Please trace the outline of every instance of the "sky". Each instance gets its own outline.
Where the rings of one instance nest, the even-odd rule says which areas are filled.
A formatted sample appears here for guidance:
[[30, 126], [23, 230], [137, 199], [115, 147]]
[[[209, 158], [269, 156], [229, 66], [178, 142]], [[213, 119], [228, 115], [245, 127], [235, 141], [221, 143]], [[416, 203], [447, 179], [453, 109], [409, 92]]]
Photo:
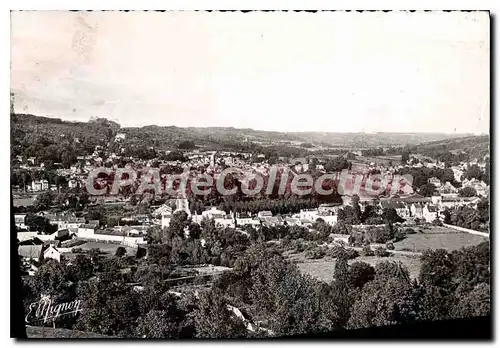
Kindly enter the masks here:
[[87, 121], [92, 117], [106, 117], [126, 126], [158, 125], [163, 126], [217, 126], [283, 131], [360, 132], [400, 132], [489, 133], [490, 117], [490, 49], [488, 12], [423, 12], [419, 13], [397, 12], [323, 12], [317, 13], [265, 12], [96, 12], [28, 11], [11, 13], [11, 88], [15, 95], [15, 111], [75, 121]]

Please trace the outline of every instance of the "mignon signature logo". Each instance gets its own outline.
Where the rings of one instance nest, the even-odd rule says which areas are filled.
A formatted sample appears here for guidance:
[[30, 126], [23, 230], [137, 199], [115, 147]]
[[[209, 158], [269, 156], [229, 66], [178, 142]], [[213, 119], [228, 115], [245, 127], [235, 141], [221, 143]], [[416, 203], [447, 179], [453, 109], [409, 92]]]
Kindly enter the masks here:
[[81, 300], [75, 300], [71, 302], [68, 302], [56, 304], [48, 297], [44, 297], [39, 301], [31, 303], [29, 307], [28, 312], [25, 318], [26, 323], [30, 323], [30, 319], [33, 321], [43, 320], [44, 324], [45, 323], [58, 317], [71, 314], [76, 315], [77, 313], [82, 311], [81, 304]]

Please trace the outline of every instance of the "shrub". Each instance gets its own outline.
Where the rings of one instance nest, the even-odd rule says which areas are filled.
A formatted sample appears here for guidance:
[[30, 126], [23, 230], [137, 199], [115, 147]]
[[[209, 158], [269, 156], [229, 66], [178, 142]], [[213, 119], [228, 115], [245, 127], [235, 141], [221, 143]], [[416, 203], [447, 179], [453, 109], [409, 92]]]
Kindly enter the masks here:
[[386, 249], [389, 250], [394, 250], [395, 248], [392, 242], [387, 242], [386, 245]]
[[374, 252], [375, 256], [380, 257], [387, 257], [391, 255], [391, 253], [386, 250], [386, 249], [382, 247], [379, 247], [374, 250]]
[[347, 258], [348, 259], [353, 259], [359, 256], [359, 254], [356, 250], [352, 249], [346, 249], [340, 246], [335, 246], [333, 247], [328, 249], [326, 252], [327, 255], [333, 258], [337, 258], [341, 256], [343, 253]]
[[373, 256], [375, 255], [373, 251], [369, 245], [367, 245], [363, 247], [362, 251], [362, 255], [365, 256]]
[[347, 257], [350, 261], [350, 259], [354, 259], [358, 257], [359, 255], [359, 254], [356, 250], [352, 249], [347, 249]]
[[400, 229], [396, 229], [396, 231], [394, 233], [394, 241], [397, 242], [404, 239], [405, 238], [405, 234]]

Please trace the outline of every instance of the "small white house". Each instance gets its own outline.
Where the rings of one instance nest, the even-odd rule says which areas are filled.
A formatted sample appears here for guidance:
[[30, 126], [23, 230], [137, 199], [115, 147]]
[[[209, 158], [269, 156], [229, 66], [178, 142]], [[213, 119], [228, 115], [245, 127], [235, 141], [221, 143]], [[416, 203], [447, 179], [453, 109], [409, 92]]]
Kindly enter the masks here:
[[50, 245], [45, 251], [43, 255], [44, 255], [44, 259], [53, 259], [58, 261], [59, 263], [61, 259], [61, 252], [58, 250], [52, 245]]
[[25, 226], [26, 214], [15, 214], [15, 223], [16, 227], [20, 228], [21, 229], [25, 229], [27, 228], [26, 224]]

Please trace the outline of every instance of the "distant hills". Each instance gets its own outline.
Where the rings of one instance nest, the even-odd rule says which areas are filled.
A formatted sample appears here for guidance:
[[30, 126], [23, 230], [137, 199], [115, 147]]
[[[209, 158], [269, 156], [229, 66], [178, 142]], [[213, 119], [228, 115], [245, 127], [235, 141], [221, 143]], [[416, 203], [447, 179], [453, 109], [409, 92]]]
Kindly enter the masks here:
[[[75, 138], [88, 149], [96, 145], [102, 145], [111, 141], [117, 133], [126, 133], [126, 144], [139, 144], [156, 148], [161, 150], [175, 148], [180, 141], [190, 140], [199, 146], [223, 147], [234, 145], [256, 144], [260, 146], [281, 145], [298, 147], [301, 143], [312, 144], [314, 148], [344, 147], [355, 148], [366, 148], [390, 146], [414, 146], [426, 143], [426, 146], [438, 146], [443, 142], [453, 141], [460, 138], [469, 139], [472, 144], [477, 137], [466, 134], [424, 133], [349, 133], [327, 132], [280, 132], [249, 129], [238, 129], [230, 127], [212, 127], [204, 128], [192, 127], [184, 128], [173, 126], [166, 127], [153, 125], [140, 127], [121, 127], [118, 123], [104, 119], [94, 119], [88, 122], [78, 122], [62, 121], [61, 119], [22, 114], [18, 114], [11, 117], [11, 144], [25, 147], [38, 142], [44, 142], [48, 145]], [[457, 144], [461, 144], [461, 140], [457, 140]]]
[[462, 152], [468, 154], [470, 158], [474, 158], [481, 159], [490, 153], [490, 139], [489, 135], [483, 135], [479, 136], [469, 136], [461, 138], [446, 139], [442, 140], [424, 143], [415, 146], [414, 152], [430, 154], [448, 151], [454, 154], [457, 154]]

